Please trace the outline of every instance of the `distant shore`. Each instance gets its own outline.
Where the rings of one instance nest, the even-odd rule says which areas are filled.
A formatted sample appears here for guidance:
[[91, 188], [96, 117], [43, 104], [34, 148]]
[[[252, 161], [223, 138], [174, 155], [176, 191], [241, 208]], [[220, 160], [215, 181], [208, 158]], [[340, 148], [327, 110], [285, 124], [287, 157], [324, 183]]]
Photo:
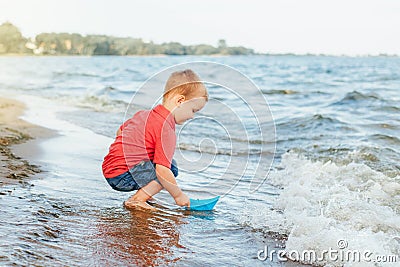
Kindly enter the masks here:
[[245, 55], [258, 54], [252, 49], [241, 46], [228, 46], [224, 39], [219, 40], [217, 46], [207, 44], [185, 45], [178, 42], [166, 42], [158, 44], [151, 41], [145, 41], [140, 38], [107, 36], [105, 35], [82, 35], [78, 33], [41, 33], [32, 38], [28, 38], [24, 37], [18, 28], [8, 21], [0, 25], [0, 54], [7, 54], [11, 53], [41, 55], [117, 55], [121, 56], [132, 55], [215, 55], [219, 54], [226, 55]]
[[25, 109], [24, 104], [15, 100], [4, 98], [0, 98], [0, 186], [12, 184], [24, 183], [25, 179], [38, 173], [41, 172], [40, 167], [29, 163], [26, 159], [23, 159], [14, 153], [12, 149], [12, 145], [20, 144], [36, 138], [44, 138], [52, 135], [52, 131], [42, 127], [34, 125], [20, 119], [19, 118], [23, 113]]

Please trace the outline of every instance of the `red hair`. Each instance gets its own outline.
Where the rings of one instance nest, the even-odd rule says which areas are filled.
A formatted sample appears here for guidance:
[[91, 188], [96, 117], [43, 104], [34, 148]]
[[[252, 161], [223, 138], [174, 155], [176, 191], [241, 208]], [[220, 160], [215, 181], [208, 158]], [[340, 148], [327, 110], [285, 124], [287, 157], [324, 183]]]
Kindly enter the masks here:
[[166, 83], [163, 96], [163, 102], [170, 97], [179, 94], [184, 96], [188, 100], [193, 98], [197, 96], [201, 93], [204, 92], [203, 98], [204, 96], [208, 102], [208, 96], [207, 89], [201, 81], [197, 74], [193, 70], [188, 69], [181, 71], [177, 71], [171, 74]]

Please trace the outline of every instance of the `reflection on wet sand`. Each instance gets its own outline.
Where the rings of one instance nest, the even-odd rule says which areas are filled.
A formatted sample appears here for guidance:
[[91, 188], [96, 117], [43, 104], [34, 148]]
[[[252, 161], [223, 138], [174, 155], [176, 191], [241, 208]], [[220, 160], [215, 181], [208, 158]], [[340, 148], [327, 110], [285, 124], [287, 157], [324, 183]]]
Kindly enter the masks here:
[[97, 242], [96, 261], [100, 261], [102, 265], [116, 265], [149, 266], [168, 265], [179, 260], [180, 258], [173, 258], [174, 250], [179, 249], [185, 249], [179, 242], [180, 233], [178, 227], [184, 222], [182, 214], [176, 213], [171, 214], [161, 211], [152, 212], [139, 210], [130, 211], [118, 208], [104, 210], [99, 221], [97, 236], [93, 237], [93, 241]]

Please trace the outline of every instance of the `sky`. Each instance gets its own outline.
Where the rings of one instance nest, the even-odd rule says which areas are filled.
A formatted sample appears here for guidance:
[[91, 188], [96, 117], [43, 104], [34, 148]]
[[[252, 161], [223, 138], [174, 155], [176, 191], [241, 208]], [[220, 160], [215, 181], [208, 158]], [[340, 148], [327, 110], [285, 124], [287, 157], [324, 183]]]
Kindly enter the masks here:
[[25, 37], [32, 37], [43, 32], [64, 32], [86, 34], [102, 34], [115, 36], [140, 38], [157, 43], [175, 41], [187, 45], [204, 43], [216, 46], [219, 39], [225, 39], [229, 46], [244, 46], [262, 53], [277, 53], [351, 55], [400, 54], [400, 0], [229, 0], [141, 0], [15, 0], [0, 0], [0, 24], [7, 21], [17, 26]]

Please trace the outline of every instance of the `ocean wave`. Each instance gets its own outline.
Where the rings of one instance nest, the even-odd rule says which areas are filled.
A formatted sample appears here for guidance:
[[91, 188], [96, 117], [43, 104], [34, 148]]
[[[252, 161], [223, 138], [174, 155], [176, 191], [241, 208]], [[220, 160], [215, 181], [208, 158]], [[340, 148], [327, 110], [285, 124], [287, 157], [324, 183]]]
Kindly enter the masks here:
[[261, 148], [243, 148], [241, 149], [237, 147], [233, 146], [231, 147], [236, 147], [233, 149], [221, 147], [207, 146], [201, 145], [201, 146], [193, 144], [183, 143], [179, 143], [178, 145], [178, 149], [181, 150], [196, 152], [201, 153], [206, 153], [212, 155], [216, 155], [237, 156], [262, 155], [271, 153], [273, 152], [267, 151], [261, 152]]
[[[309, 159], [315, 161], [327, 162], [329, 161], [339, 165], [347, 165], [351, 163], [356, 163], [365, 165], [374, 170], [392, 178], [400, 175], [399, 147], [392, 146], [388, 147], [385, 139], [382, 144], [378, 144], [375, 142], [369, 143], [358, 140], [341, 142], [336, 145], [328, 143], [319, 145], [307, 144], [307, 139], [300, 139], [298, 140], [294, 139], [288, 141], [297, 143], [297, 147], [288, 148], [285, 150], [279, 150], [275, 158], [276, 158], [277, 163], [281, 161], [281, 156], [287, 151], [303, 155]], [[369, 138], [364, 139], [369, 141]]]
[[400, 112], [400, 107], [396, 106], [388, 105], [384, 106], [375, 107], [374, 110], [378, 111], [391, 112]]
[[381, 134], [373, 134], [368, 136], [368, 139], [372, 140], [376, 140], [381, 141], [379, 140], [386, 141], [384, 142], [393, 145], [400, 145], [400, 139], [397, 137], [389, 135]]
[[261, 89], [261, 92], [264, 94], [270, 95], [271, 94], [281, 94], [285, 95], [288, 94], [297, 94], [298, 92], [293, 90], [287, 89], [273, 89], [269, 90]]
[[142, 75], [143, 74], [139, 71], [135, 69], [129, 68], [125, 68], [124, 71], [132, 74], [138, 75]]
[[391, 81], [395, 81], [400, 80], [400, 75], [393, 73], [389, 75], [381, 75], [377, 76], [375, 75], [371, 77], [374, 78], [373, 81], [384, 81], [382, 82]]
[[[299, 251], [312, 250], [321, 255], [322, 251], [330, 248], [338, 249], [337, 240], [344, 240], [349, 243], [347, 249], [363, 251], [367, 249], [375, 254], [386, 255], [398, 254], [400, 250], [399, 238], [400, 234], [400, 176], [391, 178], [364, 165], [352, 162], [344, 165], [339, 165], [331, 162], [313, 161], [291, 152], [283, 155], [280, 167], [269, 175], [268, 182], [277, 187], [281, 188], [281, 193], [274, 203], [272, 208], [259, 203], [248, 204], [240, 218], [240, 222], [257, 230], [268, 233], [272, 232], [287, 236], [286, 249]], [[323, 265], [342, 266], [343, 262], [328, 261], [318, 262]]]
[[299, 131], [304, 131], [306, 132], [310, 130], [317, 129], [320, 134], [322, 130], [326, 131], [330, 131], [328, 130], [336, 131], [339, 129], [349, 131], [354, 131], [354, 129], [348, 124], [336, 118], [327, 115], [317, 114], [312, 115], [307, 115], [300, 117], [295, 117], [287, 119], [288, 118], [280, 119], [275, 121], [277, 129], [284, 131], [289, 131], [289, 132], [294, 130]]
[[91, 72], [93, 73], [85, 72], [63, 72], [53, 71], [53, 75], [57, 77], [75, 77], [79, 76], [84, 77], [100, 77], [102, 76], [98, 74]]
[[112, 100], [108, 97], [103, 95], [102, 96], [90, 95], [86, 95], [83, 97], [78, 99], [78, 101], [75, 101], [75, 106], [83, 108], [88, 108], [92, 109], [96, 111], [111, 112], [120, 112], [126, 110], [128, 106], [128, 104], [123, 101], [119, 100]]
[[230, 137], [230, 140], [242, 143], [260, 145], [266, 143], [268, 142], [266, 140], [254, 139], [251, 138], [245, 139], [238, 138], [234, 137]]
[[109, 88], [105, 88], [96, 92], [89, 92], [83, 95], [79, 96], [61, 94], [59, 95], [50, 97], [50, 99], [55, 99], [53, 100], [60, 101], [68, 105], [73, 106], [80, 108], [85, 108], [90, 109], [95, 111], [110, 112], [122, 112], [126, 110], [129, 104], [121, 100], [116, 99], [112, 99], [109, 92], [115, 89]]
[[368, 94], [366, 93], [364, 94], [360, 92], [356, 91], [352, 91], [352, 92], [347, 93], [342, 99], [338, 101], [333, 103], [333, 105], [338, 105], [347, 104], [355, 102], [368, 101], [385, 101], [379, 95], [375, 94]]
[[75, 98], [75, 106], [83, 108], [89, 108], [96, 111], [111, 112], [119, 112], [124, 111], [128, 108], [128, 103], [120, 99], [129, 99], [132, 94], [132, 92], [123, 91], [115, 87], [111, 86], [107, 86], [102, 88], [94, 90], [87, 91], [82, 97]]

